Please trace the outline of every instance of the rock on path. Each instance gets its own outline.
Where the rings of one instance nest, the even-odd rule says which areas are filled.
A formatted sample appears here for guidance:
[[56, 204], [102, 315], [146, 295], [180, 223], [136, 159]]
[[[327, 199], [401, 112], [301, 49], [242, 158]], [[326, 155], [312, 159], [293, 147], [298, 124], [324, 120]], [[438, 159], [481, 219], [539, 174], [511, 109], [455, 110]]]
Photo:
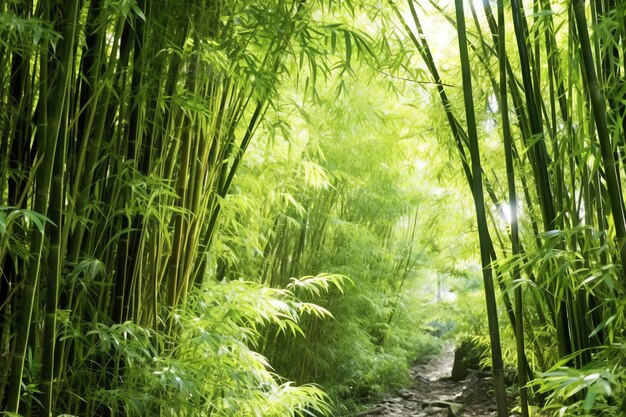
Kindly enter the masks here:
[[454, 359], [454, 346], [446, 344], [441, 355], [426, 363], [417, 365], [412, 369], [413, 386], [400, 392], [397, 396], [385, 399], [376, 409], [366, 413], [361, 413], [361, 416], [384, 417], [491, 417], [497, 415], [492, 381], [491, 377], [481, 378], [478, 373], [471, 373], [465, 380], [456, 382], [449, 379]]

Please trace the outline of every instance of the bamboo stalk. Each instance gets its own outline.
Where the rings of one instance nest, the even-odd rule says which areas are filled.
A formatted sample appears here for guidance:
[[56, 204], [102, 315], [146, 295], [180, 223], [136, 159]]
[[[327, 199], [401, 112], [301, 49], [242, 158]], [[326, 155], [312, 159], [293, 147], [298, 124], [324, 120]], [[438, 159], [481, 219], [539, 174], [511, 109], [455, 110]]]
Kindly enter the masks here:
[[463, 82], [463, 88], [471, 161], [472, 165], [474, 201], [478, 226], [485, 295], [486, 299], [491, 347], [493, 370], [498, 416], [503, 417], [508, 416], [502, 356], [501, 351], [497, 309], [491, 263], [491, 256], [488, 246], [490, 242], [483, 194], [482, 171], [473, 102], [472, 83], [466, 33], [463, 0], [455, 0], [459, 48]]
[[585, 75], [586, 87], [588, 91], [596, 128], [603, 162], [605, 170], [605, 176], [614, 224], [622, 271], [622, 280], [626, 275], [626, 222], [620, 182], [618, 177], [617, 164], [614, 156], [606, 119], [606, 107], [604, 94], [598, 80], [593, 59], [584, 6], [582, 0], [573, 0], [572, 5], [577, 29]]
[[[50, 205], [50, 196], [52, 179], [54, 175], [55, 155], [59, 146], [59, 135], [70, 82], [72, 63], [74, 54], [75, 34], [77, 29], [79, 4], [77, 0], [72, 0], [68, 6], [67, 11], [68, 20], [65, 28], [63, 41], [59, 48], [60, 66], [56, 74], [58, 82], [55, 88], [55, 95], [48, 99], [47, 72], [47, 51], [42, 47], [41, 70], [41, 91], [40, 96], [47, 99], [40, 100], [41, 114], [45, 121], [45, 128], [41, 129], [44, 140], [45, 158], [43, 167], [37, 174], [37, 195], [34, 210], [46, 216]], [[11, 382], [7, 405], [7, 410], [18, 413], [22, 381], [24, 362], [28, 346], [27, 342], [30, 336], [31, 319], [41, 275], [40, 260], [44, 246], [44, 235], [35, 232], [33, 250], [36, 255], [34, 265], [29, 266], [29, 275], [25, 280], [21, 323], [16, 340], [16, 351], [12, 365]], [[53, 356], [48, 357], [48, 376], [53, 375], [54, 344], [50, 347]], [[48, 115], [46, 101], [50, 102], [50, 112]], [[50, 329], [53, 335], [51, 339], [55, 338], [55, 329]], [[49, 7], [45, 7], [47, 15], [51, 13]], [[54, 320], [55, 315], [49, 319], [50, 326]], [[53, 291], [54, 298], [56, 303], [57, 293]], [[46, 394], [51, 397], [51, 387]], [[58, 260], [51, 265], [58, 267]], [[55, 304], [51, 311], [57, 309]], [[57, 229], [62, 225], [54, 225]]]
[[[500, 94], [500, 99], [499, 103], [504, 143], [508, 191], [508, 201], [510, 213], [510, 234], [512, 249], [512, 256], [517, 256], [520, 252], [519, 230], [518, 225], [516, 185], [515, 180], [515, 171], [513, 161], [513, 148], [509, 117], [507, 86], [507, 56], [505, 43], [506, 35], [503, 0], [498, 0], [498, 43], [497, 41], [500, 78], [499, 88]], [[528, 402], [528, 395], [526, 386], [527, 378], [525, 364], [525, 346], [523, 312], [523, 288], [520, 282], [515, 291], [515, 328], [518, 368], [518, 382], [520, 397], [520, 409], [523, 417], [529, 417]], [[515, 267], [513, 271], [513, 282], [518, 281], [521, 276], [519, 267]]]
[[519, 0], [512, 0], [512, 9], [514, 29], [520, 58], [522, 73], [522, 77], [525, 93], [531, 131], [533, 143], [532, 147], [535, 158], [535, 164], [533, 164], [537, 181], [537, 188], [545, 229], [550, 230], [554, 229], [556, 216], [553, 205], [553, 201], [549, 178], [547, 170], [548, 162], [548, 157], [543, 136], [544, 135], [537, 103], [538, 98], [535, 95], [535, 90], [533, 86], [532, 75], [530, 71], [530, 62], [524, 27], [525, 23], [522, 13], [522, 8]]

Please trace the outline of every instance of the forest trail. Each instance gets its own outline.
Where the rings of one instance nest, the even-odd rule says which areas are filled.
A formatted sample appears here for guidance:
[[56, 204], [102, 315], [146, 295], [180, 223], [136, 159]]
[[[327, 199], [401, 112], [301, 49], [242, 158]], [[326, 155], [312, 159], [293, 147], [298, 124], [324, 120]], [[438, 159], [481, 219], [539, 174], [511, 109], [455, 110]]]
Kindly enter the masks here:
[[472, 373], [463, 381], [453, 381], [449, 379], [454, 361], [454, 346], [450, 344], [444, 346], [440, 355], [425, 363], [414, 366], [411, 373], [413, 382], [412, 386], [398, 393], [396, 397], [387, 398], [374, 410], [356, 415], [358, 416], [387, 417], [491, 417], [497, 415], [493, 389], [492, 378], [478, 373]]

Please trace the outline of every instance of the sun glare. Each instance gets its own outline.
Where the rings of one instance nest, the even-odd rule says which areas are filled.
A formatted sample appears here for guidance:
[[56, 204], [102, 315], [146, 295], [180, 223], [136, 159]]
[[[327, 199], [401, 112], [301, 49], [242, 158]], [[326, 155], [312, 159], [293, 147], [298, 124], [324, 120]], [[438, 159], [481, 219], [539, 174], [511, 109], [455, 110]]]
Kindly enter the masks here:
[[[513, 214], [512, 209], [509, 203], [507, 202], [503, 202], [499, 205], [498, 209], [500, 213], [501, 217], [507, 224], [511, 224], [511, 223], [513, 219]], [[518, 200], [517, 205], [517, 207], [516, 212], [518, 218], [521, 212], [521, 204]]]

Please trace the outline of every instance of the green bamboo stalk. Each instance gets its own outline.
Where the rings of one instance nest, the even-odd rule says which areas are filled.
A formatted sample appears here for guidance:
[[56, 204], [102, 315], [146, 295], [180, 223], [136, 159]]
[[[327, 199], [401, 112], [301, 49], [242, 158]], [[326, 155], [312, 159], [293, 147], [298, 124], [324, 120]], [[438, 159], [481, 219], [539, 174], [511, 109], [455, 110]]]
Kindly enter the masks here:
[[[72, 61], [74, 56], [75, 34], [77, 29], [79, 4], [78, 0], [73, 0], [68, 5], [66, 13], [68, 20], [64, 27], [63, 40], [59, 47], [60, 64], [56, 76], [57, 82], [54, 90], [55, 94], [47, 100], [40, 100], [40, 113], [45, 123], [45, 127], [41, 129], [44, 146], [44, 161], [42, 167], [37, 174], [37, 192], [34, 211], [47, 216], [50, 203], [51, 182], [54, 175], [55, 154], [59, 146], [59, 134], [68, 93], [71, 76]], [[43, 235], [36, 232], [33, 241], [33, 252], [36, 256], [28, 270], [28, 275], [25, 279], [20, 325], [16, 339], [16, 350], [12, 364], [11, 383], [7, 403], [7, 410], [18, 414], [25, 359], [30, 335], [31, 319], [41, 275], [41, 258], [45, 244]], [[42, 71], [40, 80], [41, 86], [40, 97], [48, 98], [47, 71], [47, 46], [43, 46], [41, 54], [40, 66]], [[49, 6], [44, 6], [44, 15], [50, 16], [51, 12]], [[52, 364], [54, 356], [47, 360]], [[50, 101], [50, 106], [46, 106], [46, 101]], [[50, 346], [53, 352], [55, 346]], [[61, 225], [54, 225], [57, 229]], [[49, 375], [54, 374], [52, 369]], [[49, 114], [47, 108], [51, 110]]]
[[54, 158], [53, 174], [49, 204], [50, 221], [55, 225], [49, 228], [49, 246], [47, 260], [46, 307], [43, 337], [44, 349], [41, 378], [43, 395], [41, 413], [50, 416], [55, 414], [54, 407], [59, 390], [55, 388], [55, 379], [57, 336], [57, 308], [59, 300], [59, 289], [61, 284], [63, 263], [66, 249], [63, 234], [66, 213], [65, 206], [65, 175], [69, 142], [68, 113], [71, 81], [74, 75], [76, 34], [78, 30], [80, 4], [77, 0], [67, 5], [66, 29], [63, 35], [67, 37], [68, 46], [62, 59], [62, 68], [58, 75], [61, 82], [57, 93], [64, 97], [54, 104], [59, 107], [56, 122], [59, 126], [56, 140], [57, 146]]
[[[34, 255], [25, 277], [22, 293], [22, 303], [18, 328], [15, 340], [15, 352], [11, 359], [11, 372], [9, 382], [9, 390], [5, 409], [10, 412], [19, 413], [20, 398], [26, 355], [32, 322], [32, 315], [35, 304], [35, 300], [39, 285], [41, 261], [44, 247], [44, 234], [33, 232], [31, 253]], [[49, 183], [46, 178], [51, 180], [56, 144], [47, 141], [46, 129], [42, 128], [37, 131], [37, 137], [43, 144], [42, 149], [47, 158], [43, 158], [43, 163], [37, 173], [37, 191], [35, 197], [35, 210], [45, 216], [49, 197]], [[41, 47], [39, 51], [40, 71], [40, 78], [39, 91], [40, 97], [48, 97], [48, 47]], [[48, 119], [48, 111], [47, 100], [39, 100], [38, 109], [39, 123], [45, 127]], [[43, 10], [43, 16], [50, 16], [49, 4]]]
[[[78, 87], [80, 92], [76, 138], [71, 149], [76, 160], [71, 162], [70, 168], [74, 173], [71, 179], [72, 183], [69, 187], [70, 193], [71, 211], [82, 214], [85, 207], [91, 201], [92, 185], [95, 172], [95, 163], [100, 156], [100, 142], [103, 132], [94, 129], [94, 124], [100, 124], [97, 119], [103, 119], [107, 116], [101, 112], [100, 99], [105, 88], [105, 82], [101, 73], [106, 64], [106, 60], [104, 51], [107, 34], [107, 10], [104, 6], [102, 0], [92, 0], [90, 4], [85, 25], [86, 37], [81, 56], [79, 83]], [[86, 226], [80, 223], [74, 227], [70, 235], [70, 224], [68, 221], [66, 233], [69, 237], [68, 258], [70, 262], [78, 262], [82, 245], [82, 241]]]
[[[520, 85], [521, 83], [514, 72], [508, 56], [506, 58], [506, 64], [508, 84], [508, 91], [510, 92], [517, 121], [524, 144], [528, 144], [532, 143], [532, 135], [527, 114], [524, 108], [522, 96], [523, 89]], [[531, 197], [527, 179], [523, 168], [526, 162], [525, 158], [522, 158], [514, 142], [512, 142], [513, 152], [513, 156], [520, 169], [520, 179], [528, 213], [534, 212], [534, 202]], [[487, 2], [483, 2], [484, 9], [493, 38], [494, 44], [498, 45], [498, 33], [499, 29], [490, 6]], [[537, 248], [541, 247], [541, 242], [539, 238], [540, 228], [536, 219], [534, 216], [530, 216], [531, 225], [534, 233]]]
[[[608, 114], [608, 124], [617, 132], [613, 135], [616, 146], [613, 157], [621, 162], [622, 168], [626, 173], [626, 155], [617, 149], [623, 149], [626, 144], [626, 105], [621, 98], [621, 90], [625, 86], [621, 76], [621, 69], [620, 50], [619, 46], [624, 34], [624, 21], [622, 17], [622, 26], [617, 24], [609, 26], [609, 34], [612, 41], [601, 42], [601, 37], [596, 37], [594, 41], [595, 53], [600, 81], [606, 90], [609, 108], [614, 110]], [[592, 28], [604, 24], [613, 14], [618, 15], [622, 14], [615, 0], [596, 0], [591, 3], [591, 16]]]
[[[537, 115], [539, 119], [539, 123], [543, 125], [542, 109], [544, 108], [544, 103], [541, 91], [541, 38], [539, 30], [533, 30], [531, 33], [528, 28], [528, 24], [526, 18], [522, 18], [521, 21], [523, 25], [525, 35], [528, 40], [528, 53], [529, 53], [532, 66], [530, 69], [532, 75], [534, 91], [533, 92], [539, 110]], [[536, 0], [532, 1], [533, 7], [534, 20], [533, 29], [538, 28], [540, 20], [539, 11], [539, 1]], [[524, 0], [520, 0], [521, 4]]]
[[[213, 240], [217, 222], [221, 211], [221, 205], [218, 200], [226, 196], [243, 157], [257, 129], [267, 110], [270, 98], [270, 93], [266, 93], [256, 101], [253, 112], [248, 121], [247, 127], [238, 145], [234, 148], [234, 127], [240, 122], [245, 110], [252, 99], [252, 93], [240, 102], [241, 107], [234, 117], [227, 134], [227, 146], [221, 160], [225, 161], [232, 156], [232, 164], [223, 164], [221, 172], [217, 180], [217, 195], [208, 217], [208, 227], [202, 240], [202, 247], [206, 250], [210, 247]], [[290, 26], [288, 21], [283, 24], [283, 29], [288, 36], [272, 43], [266, 52], [263, 64], [265, 68], [271, 68], [273, 73], [278, 72], [281, 66], [283, 52], [289, 41], [291, 36], [294, 36], [294, 28]], [[297, 19], [305, 11], [306, 1], [296, 0], [293, 4], [292, 19]], [[200, 284], [204, 277], [203, 272], [205, 268], [203, 259], [193, 273], [195, 283]]]
[[600, 86], [596, 72], [592, 53], [589, 33], [587, 27], [584, 5], [581, 0], [574, 0], [572, 3], [585, 74], [585, 83], [588, 91], [598, 137], [602, 159], [605, 170], [605, 177], [615, 230], [622, 271], [622, 280], [626, 274], [626, 221], [620, 183], [618, 176], [617, 163], [614, 156], [606, 119], [606, 107], [604, 94]]
[[468, 143], [467, 138], [457, 119], [452, 112], [452, 107], [433, 57], [432, 53], [428, 44], [425, 39], [423, 30], [415, 8], [413, 0], [407, 0], [408, 5], [419, 36], [419, 40], [410, 28], [397, 8], [393, 8], [402, 23], [407, 33], [422, 57], [433, 77], [435, 84], [446, 114], [461, 160], [465, 176], [469, 184], [473, 183], [471, 169], [469, 165], [469, 159], [466, 155], [464, 146]]
[[[451, 104], [448, 99], [444, 85], [440, 77], [427, 41], [424, 35], [419, 19], [412, 1], [408, 2], [412, 17], [420, 38], [418, 39], [413, 33], [397, 8], [393, 8], [396, 14], [400, 19], [410, 38], [420, 53], [426, 64], [435, 82], [450, 125], [451, 130], [460, 155], [463, 166], [464, 172], [472, 193], [474, 192], [473, 185], [473, 178], [467, 160], [465, 152], [464, 145], [468, 142], [467, 135], [452, 112]], [[509, 319], [514, 329], [517, 321], [508, 294], [505, 290], [503, 281], [498, 278], [498, 282], [502, 289], [503, 299]], [[488, 236], [488, 246], [491, 257], [491, 262], [497, 262], [496, 252], [490, 236]], [[494, 38], [497, 43], [497, 29], [495, 24], [495, 20], [491, 18], [494, 22], [490, 26], [494, 34]], [[533, 373], [527, 360], [524, 360], [527, 375], [532, 375]], [[493, 203], [497, 205], [499, 202], [495, 194], [490, 193]], [[507, 62], [507, 70], [512, 74], [511, 64]], [[520, 105], [515, 107], [518, 113], [523, 111]], [[514, 81], [510, 81], [516, 92], [517, 85]], [[515, 102], [516, 95], [512, 94]], [[487, 13], [489, 21], [490, 13]]]
[[525, 93], [531, 131], [534, 143], [532, 147], [535, 158], [535, 163], [533, 166], [537, 180], [538, 194], [544, 222], [544, 227], [548, 230], [554, 229], [556, 216], [553, 205], [553, 201], [549, 178], [547, 170], [548, 164], [548, 157], [543, 136], [543, 130], [537, 102], [538, 98], [534, 94], [535, 90], [533, 84], [527, 43], [524, 18], [522, 14], [522, 7], [519, 0], [511, 0], [514, 29], [518, 47], [522, 72], [522, 77]]
[[[507, 86], [507, 63], [505, 17], [503, 0], [498, 0], [498, 43], [497, 41], [500, 77], [499, 90], [500, 94], [499, 107], [502, 123], [502, 130], [506, 164], [509, 206], [510, 214], [510, 236], [512, 248], [512, 256], [517, 256], [520, 252], [520, 246], [517, 207], [517, 202], [512, 140], [509, 117]], [[515, 316], [516, 320], [515, 327], [518, 369], [518, 380], [521, 412], [523, 417], [529, 417], [528, 402], [528, 395], [526, 386], [527, 380], [525, 361], [524, 323], [523, 316], [523, 287], [519, 282], [515, 292]], [[512, 277], [514, 282], [519, 280], [521, 276], [519, 268], [515, 266]], [[488, 4], [487, 0], [483, 1]]]
[[499, 330], [497, 309], [491, 263], [491, 255], [488, 247], [490, 242], [484, 201], [482, 179], [482, 171], [473, 102], [472, 82], [465, 24], [465, 16], [463, 8], [463, 0], [455, 0], [458, 37], [463, 83], [463, 89], [468, 132], [473, 179], [474, 200], [479, 233], [481, 260], [483, 270], [484, 286], [487, 308], [492, 357], [493, 370], [498, 416], [503, 417], [508, 416], [507, 404]]
[[[520, 57], [522, 76], [526, 99], [532, 144], [532, 164], [545, 231], [554, 230], [557, 225], [557, 218], [554, 203], [555, 197], [552, 192], [548, 172], [549, 157], [546, 148], [538, 98], [535, 94], [535, 89], [533, 83], [533, 75], [531, 71], [528, 47], [528, 31], [520, 0], [512, 0], [512, 9], [514, 30]], [[555, 309], [555, 326], [557, 330], [557, 338], [562, 357], [572, 353], [571, 336], [567, 311], [567, 296], [556, 301], [557, 305]]]
[[[171, 271], [168, 282], [167, 299], [167, 304], [170, 308], [174, 308], [178, 305], [181, 295], [181, 291], [189, 277], [183, 257], [184, 257], [183, 249], [188, 251], [192, 248], [188, 247], [188, 235], [192, 230], [191, 220], [185, 218], [187, 214], [177, 215], [175, 222], [175, 229], [173, 239], [173, 256], [170, 260], [169, 270]], [[188, 190], [193, 184], [193, 178], [194, 174], [192, 160], [196, 159], [192, 157], [193, 141], [193, 131], [192, 127], [193, 121], [189, 116], [183, 116], [182, 139], [182, 156], [176, 189], [182, 207], [189, 208], [189, 198], [192, 193]], [[185, 87], [188, 92], [195, 93], [197, 86], [197, 73], [199, 69], [199, 58], [197, 55], [192, 61]], [[194, 42], [197, 48], [198, 42], [197, 36]]]
[[[557, 100], [551, 102], [559, 104], [559, 110], [561, 118], [565, 122], [569, 121], [570, 117], [569, 116], [567, 94], [565, 90], [565, 84], [561, 72], [561, 67], [554, 29], [554, 25], [552, 19], [552, 10], [550, 0], [541, 0], [541, 5], [542, 9], [550, 13], [550, 18], [547, 29], [545, 31], [545, 36], [546, 52], [547, 58], [550, 64], [548, 69], [556, 85], [555, 91]], [[556, 126], [552, 126], [555, 130]]]
[[[33, 69], [37, 54], [36, 48], [24, 45], [13, 49], [9, 47], [0, 47], [0, 98], [0, 111], [1, 141], [0, 160], [0, 205], [22, 208], [27, 208], [27, 197], [33, 193], [33, 172], [29, 173], [24, 168], [33, 165], [37, 144], [30, 145], [32, 137], [32, 123], [28, 116], [33, 110], [34, 102]], [[0, 282], [0, 305], [3, 306], [10, 301], [11, 294], [18, 285], [20, 273], [19, 267], [12, 258], [5, 243], [8, 236], [16, 232], [16, 228], [10, 227], [0, 245], [0, 268], [2, 275]], [[2, 8], [2, 12], [10, 11], [20, 18], [28, 19], [32, 13], [32, 6], [27, 1], [14, 4], [8, 4]], [[12, 313], [10, 307], [1, 311], [0, 333], [6, 336], [6, 342], [8, 346], [8, 337], [12, 332]], [[0, 377], [0, 404], [4, 403], [8, 370], [7, 368]], [[2, 353], [10, 360], [9, 347], [5, 347]]]
[[[13, 51], [7, 48], [5, 53], [9, 59], [0, 62], [10, 62], [10, 66], [1, 74], [8, 73], [7, 107], [3, 106], [3, 113], [7, 115], [7, 121], [3, 125], [2, 137], [6, 147], [1, 157], [3, 166], [9, 169], [2, 169], [0, 185], [0, 202], [4, 199], [6, 185], [7, 206], [22, 207], [26, 195], [32, 191], [27, 186], [33, 183], [28, 181], [26, 173], [22, 172], [23, 168], [32, 164], [35, 151], [25, 144], [31, 141], [32, 129], [28, 115], [33, 109], [33, 90], [31, 73], [32, 69], [31, 59], [34, 51], [29, 48], [17, 48]], [[32, 14], [32, 5], [27, 2], [21, 2], [8, 5], [10, 11], [21, 18], [28, 19]], [[2, 88], [5, 84], [1, 78]]]

